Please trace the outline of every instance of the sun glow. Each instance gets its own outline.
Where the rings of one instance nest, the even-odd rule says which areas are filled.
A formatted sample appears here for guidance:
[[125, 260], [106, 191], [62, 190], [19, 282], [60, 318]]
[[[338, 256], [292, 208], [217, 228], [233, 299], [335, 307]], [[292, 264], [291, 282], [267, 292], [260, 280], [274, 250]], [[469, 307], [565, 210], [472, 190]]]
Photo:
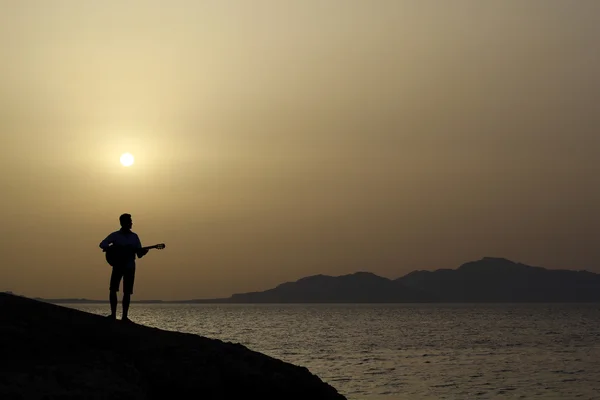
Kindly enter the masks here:
[[132, 154], [128, 153], [125, 153], [121, 155], [120, 160], [121, 164], [126, 167], [132, 166], [134, 162], [134, 158]]

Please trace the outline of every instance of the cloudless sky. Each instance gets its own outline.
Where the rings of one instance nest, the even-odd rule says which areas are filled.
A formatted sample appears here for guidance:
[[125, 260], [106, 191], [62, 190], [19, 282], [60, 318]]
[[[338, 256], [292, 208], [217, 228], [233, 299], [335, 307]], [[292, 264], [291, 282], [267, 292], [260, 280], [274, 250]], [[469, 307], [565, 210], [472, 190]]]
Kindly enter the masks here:
[[[596, 0], [452, 0], [157, 1], [0, 0], [0, 235], [0, 288], [30, 296], [106, 298], [110, 271], [97, 244], [118, 226], [118, 215], [129, 211], [144, 245], [166, 242], [167, 249], [150, 253], [138, 263], [134, 299], [177, 299], [225, 297], [233, 293], [262, 290], [312, 274], [340, 275], [364, 270], [395, 279], [415, 269], [453, 268], [484, 256], [504, 257], [532, 265], [600, 271], [600, 156], [600, 3]], [[119, 156], [130, 151], [137, 160], [130, 169], [119, 165]]]

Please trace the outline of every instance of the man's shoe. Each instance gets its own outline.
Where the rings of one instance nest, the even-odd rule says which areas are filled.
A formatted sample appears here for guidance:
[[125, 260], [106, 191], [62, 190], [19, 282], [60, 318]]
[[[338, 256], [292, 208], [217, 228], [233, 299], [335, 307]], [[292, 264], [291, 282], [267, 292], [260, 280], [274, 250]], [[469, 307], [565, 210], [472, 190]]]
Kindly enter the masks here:
[[128, 317], [124, 317], [120, 320], [127, 323], [133, 323]]

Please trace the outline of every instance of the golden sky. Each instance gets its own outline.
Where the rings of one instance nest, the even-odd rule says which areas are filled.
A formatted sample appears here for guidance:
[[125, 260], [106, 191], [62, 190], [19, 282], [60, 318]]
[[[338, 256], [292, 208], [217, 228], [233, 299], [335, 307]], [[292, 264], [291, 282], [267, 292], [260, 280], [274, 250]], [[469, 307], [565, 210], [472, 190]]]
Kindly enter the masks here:
[[[110, 271], [97, 244], [118, 226], [118, 215], [128, 211], [144, 245], [166, 242], [167, 248], [139, 261], [134, 299], [176, 299], [224, 297], [233, 293], [268, 289], [280, 283], [315, 274], [339, 275], [364, 270], [395, 279], [415, 269], [453, 268], [484, 256], [498, 256], [534, 265], [600, 271], [600, 110], [600, 2], [596, 0], [453, 0], [158, 1], [0, 0], [0, 203], [0, 288], [29, 296], [106, 298]], [[130, 151], [137, 158], [132, 168], [121, 167], [119, 156]]]

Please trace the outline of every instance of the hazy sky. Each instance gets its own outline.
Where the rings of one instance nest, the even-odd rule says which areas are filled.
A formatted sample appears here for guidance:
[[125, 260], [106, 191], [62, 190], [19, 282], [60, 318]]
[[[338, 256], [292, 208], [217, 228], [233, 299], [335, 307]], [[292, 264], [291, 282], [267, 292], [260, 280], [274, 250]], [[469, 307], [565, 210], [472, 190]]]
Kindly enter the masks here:
[[[364, 270], [394, 278], [416, 269], [452, 268], [487, 255], [553, 268], [600, 270], [600, 3], [596, 0], [437, 0], [160, 1], [0, 0], [0, 203], [0, 288], [30, 296], [106, 298], [110, 271], [97, 244], [118, 226], [118, 215], [132, 212], [135, 230], [145, 245], [166, 242], [166, 250], [152, 252], [138, 263], [134, 299], [175, 299], [220, 297], [239, 292], [262, 290], [315, 273], [338, 275]], [[137, 159], [131, 169], [120, 166], [119, 155], [131, 151]]]

